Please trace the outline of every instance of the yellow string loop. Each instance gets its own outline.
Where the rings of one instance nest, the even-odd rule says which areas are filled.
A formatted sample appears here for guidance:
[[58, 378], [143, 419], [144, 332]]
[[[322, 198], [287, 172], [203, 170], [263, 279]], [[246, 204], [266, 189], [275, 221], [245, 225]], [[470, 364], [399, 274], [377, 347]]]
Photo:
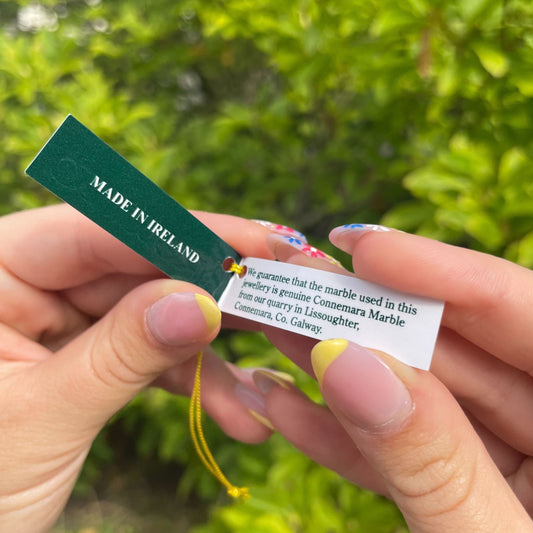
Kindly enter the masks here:
[[226, 489], [229, 496], [246, 500], [250, 497], [248, 487], [237, 487], [230, 483], [216, 462], [208, 446], [203, 433], [202, 425], [201, 394], [200, 381], [203, 352], [197, 353], [197, 363], [189, 411], [189, 420], [190, 430], [194, 446], [199, 457], [204, 465], [211, 473]]
[[236, 263], [234, 263], [229, 267], [229, 271], [236, 273], [240, 276], [241, 275], [246, 271], [246, 267], [244, 266], [240, 266]]

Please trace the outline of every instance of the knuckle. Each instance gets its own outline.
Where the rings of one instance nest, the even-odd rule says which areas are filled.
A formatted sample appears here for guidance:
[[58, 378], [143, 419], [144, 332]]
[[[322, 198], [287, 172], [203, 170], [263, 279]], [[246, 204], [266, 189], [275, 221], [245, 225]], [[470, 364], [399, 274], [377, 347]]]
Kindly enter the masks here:
[[111, 324], [91, 345], [89, 349], [89, 363], [92, 374], [102, 384], [110, 388], [115, 388], [119, 386], [137, 387], [149, 382], [151, 378], [146, 375], [134, 354], [138, 353], [143, 350], [142, 342], [134, 335], [128, 335], [117, 323], [115, 318], [110, 316]]
[[460, 286], [468, 286], [468, 291], [463, 291], [462, 295], [458, 297], [456, 301], [447, 303], [449, 309], [453, 309], [455, 313], [446, 313], [446, 319], [451, 327], [460, 331], [465, 331], [483, 328], [487, 321], [497, 315], [503, 307], [517, 298], [517, 287], [507, 270], [496, 265], [492, 268], [482, 268], [476, 261], [463, 266], [456, 266], [452, 273], [455, 277], [456, 283]]
[[410, 463], [402, 463], [395, 481], [395, 490], [403, 501], [409, 504], [412, 509], [413, 505], [420, 514], [429, 519], [445, 515], [452, 515], [462, 508], [467, 506], [477, 482], [478, 468], [478, 462], [477, 455], [466, 458], [462, 452], [463, 446], [461, 442], [450, 443], [448, 438], [442, 437], [423, 447], [425, 454], [417, 453], [421, 448], [413, 449], [412, 459]]

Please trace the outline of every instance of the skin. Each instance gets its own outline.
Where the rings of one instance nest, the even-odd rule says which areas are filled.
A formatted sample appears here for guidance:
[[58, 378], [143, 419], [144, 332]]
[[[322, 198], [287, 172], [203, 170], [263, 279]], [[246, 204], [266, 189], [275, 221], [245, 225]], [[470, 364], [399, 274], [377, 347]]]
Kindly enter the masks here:
[[[154, 382], [176, 393], [190, 394], [196, 362], [194, 355], [204, 348], [205, 353], [202, 376], [204, 408], [230, 436], [251, 443], [263, 441], [271, 432], [251, 417], [233, 392], [237, 382], [233, 371], [209, 350], [208, 345], [218, 332], [220, 324], [210, 331], [205, 327], [192, 325], [182, 337], [175, 335], [166, 343], [156, 338], [147, 323], [147, 310], [162, 297], [175, 293], [208, 294], [189, 283], [165, 279], [157, 269], [70, 207], [63, 205], [13, 214], [0, 219], [0, 393], [1, 474], [0, 479], [0, 531], [36, 532], [48, 530], [56, 520], [69, 496], [92, 442], [107, 420], [139, 391]], [[197, 213], [198, 217], [243, 254], [272, 257], [264, 243], [267, 230], [258, 224], [226, 216]]]
[[[529, 318], [533, 274], [509, 262], [398, 232], [362, 232], [331, 236], [335, 245], [353, 256], [356, 276], [401, 290], [447, 301], [431, 373], [410, 369], [385, 354], [376, 354], [411, 398], [410, 409], [397, 411], [386, 425], [362, 427], [357, 413], [377, 398], [358, 398], [359, 405], [335, 376], [358, 379], [352, 358], [341, 355], [326, 368], [320, 385], [328, 407], [313, 404], [293, 386], [273, 381], [267, 388], [254, 376], [271, 424], [305, 453], [353, 482], [394, 498], [413, 531], [531, 531], [533, 438], [530, 409], [533, 392]], [[219, 361], [207, 347], [219, 327], [193, 338], [173, 338], [171, 343], [161, 343], [147, 326], [147, 309], [167, 294], [205, 292], [184, 282], [163, 279], [155, 268], [66, 205], [15, 214], [0, 219], [0, 386], [1, 420], [0, 531], [45, 531], [52, 525], [63, 508], [94, 437], [110, 417], [144, 387], [155, 383], [181, 395], [190, 392], [197, 351], [207, 351], [203, 373], [205, 409], [229, 435], [247, 442], [261, 442], [271, 431], [251, 417], [234, 393], [240, 373]], [[269, 231], [256, 223], [198, 212], [197, 216], [243, 255], [278, 259], [334, 271], [337, 267], [275, 244], [267, 249]], [[265, 327], [265, 334], [284, 352], [312, 374], [310, 353], [315, 341]], [[229, 317], [226, 325], [252, 329], [256, 326]], [[253, 388], [249, 377], [240, 381]]]
[[[412, 402], [412, 409], [397, 414], [386, 426], [362, 427], [356, 414], [379, 400], [385, 389], [355, 400], [358, 393], [340, 390], [339, 370], [342, 364], [342, 383], [357, 379], [357, 366], [340, 357], [326, 369], [321, 389], [329, 408], [312, 404], [295, 387], [274, 385], [266, 396], [266, 409], [272, 425], [306, 454], [353, 482], [393, 498], [405, 516], [412, 531], [533, 531], [533, 429], [531, 407], [533, 403], [533, 361], [530, 308], [533, 301], [533, 273], [505, 260], [396, 231], [383, 232], [334, 230], [330, 238], [335, 245], [352, 256], [355, 273], [358, 277], [410, 293], [445, 300], [445, 310], [430, 373], [410, 368], [384, 354], [377, 354], [407, 390]], [[279, 331], [271, 330], [268, 335], [284, 352], [310, 371], [309, 352], [316, 340], [283, 337]], [[306, 257], [272, 238], [272, 250], [280, 260], [331, 270], [331, 266]], [[347, 410], [349, 400], [356, 406]]]

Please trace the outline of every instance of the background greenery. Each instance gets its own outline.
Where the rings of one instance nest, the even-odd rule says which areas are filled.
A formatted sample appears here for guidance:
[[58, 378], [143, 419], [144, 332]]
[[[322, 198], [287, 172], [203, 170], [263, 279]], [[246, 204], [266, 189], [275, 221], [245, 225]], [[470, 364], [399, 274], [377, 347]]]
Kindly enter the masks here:
[[[350, 222], [378, 222], [503, 256], [529, 267], [533, 266], [533, 4], [526, 0], [315, 0], [150, 0], [51, 0], [36, 2], [0, 0], [0, 214], [55, 202], [54, 198], [24, 176], [24, 168], [68, 112], [73, 114], [188, 208], [219, 211], [288, 224], [307, 234], [313, 243], [333, 253], [326, 240], [330, 227]], [[121, 412], [96, 442], [68, 513], [57, 531], [88, 531], [305, 532], [388, 532], [405, 530], [394, 506], [352, 486], [306, 460], [278, 437], [256, 448], [232, 443], [208, 422], [207, 435], [222, 466], [231, 478], [252, 486], [254, 498], [245, 505], [229, 503], [195, 458], [185, 423], [186, 400], [175, 399], [159, 391], [149, 391]], [[269, 365], [295, 373], [299, 385], [318, 402], [316, 387], [256, 334], [225, 335], [216, 342], [221, 354], [244, 365]]]

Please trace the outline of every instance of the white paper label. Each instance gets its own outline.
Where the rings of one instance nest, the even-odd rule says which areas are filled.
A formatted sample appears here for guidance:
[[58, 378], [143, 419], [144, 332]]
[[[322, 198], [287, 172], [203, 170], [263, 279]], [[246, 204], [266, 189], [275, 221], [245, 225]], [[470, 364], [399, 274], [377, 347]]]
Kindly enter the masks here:
[[301, 266], [255, 258], [245, 258], [241, 264], [247, 266], [247, 272], [242, 278], [235, 274], [218, 301], [221, 310], [227, 313], [321, 340], [339, 338], [350, 340], [366, 347], [381, 350], [414, 367], [429, 369], [443, 309], [443, 302], [400, 292], [350, 276], [342, 275]]

